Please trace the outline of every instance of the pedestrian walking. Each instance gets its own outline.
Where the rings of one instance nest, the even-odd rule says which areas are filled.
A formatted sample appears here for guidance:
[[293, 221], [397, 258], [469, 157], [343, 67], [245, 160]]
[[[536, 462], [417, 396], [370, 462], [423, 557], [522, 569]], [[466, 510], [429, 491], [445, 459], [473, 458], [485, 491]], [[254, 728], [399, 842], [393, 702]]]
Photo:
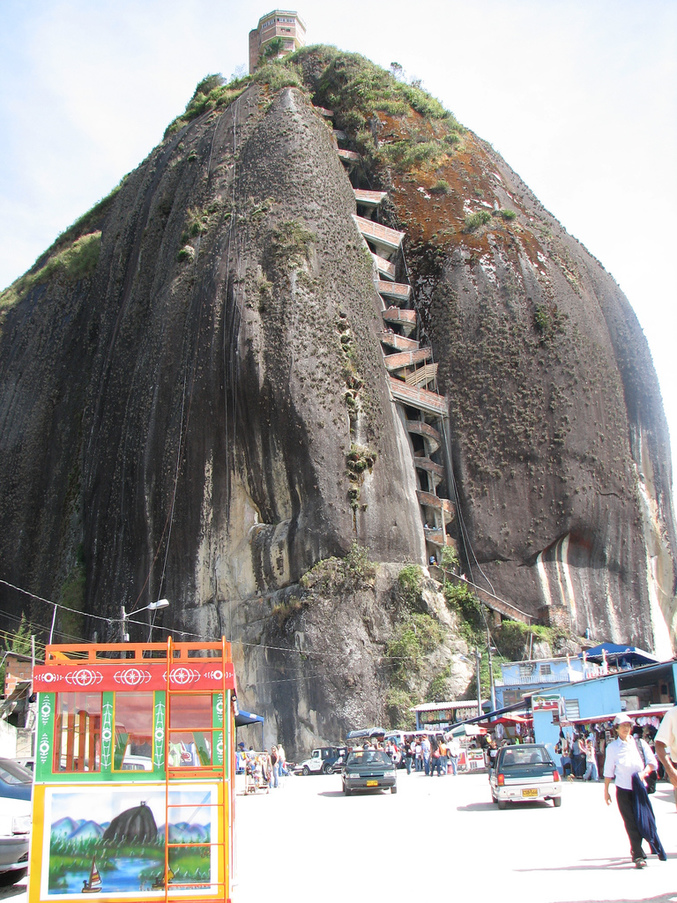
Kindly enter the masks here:
[[458, 741], [452, 737], [448, 744], [447, 748], [448, 758], [451, 766], [453, 776], [457, 776], [457, 764], [460, 753], [460, 747]]
[[417, 773], [423, 771], [423, 750], [422, 745], [420, 739], [417, 739], [415, 747], [415, 765]]
[[654, 739], [656, 754], [663, 766], [667, 778], [673, 787], [675, 802], [677, 806], [677, 705], [671, 708], [665, 713]]
[[[630, 843], [632, 861], [637, 869], [646, 867], [646, 855], [642, 848], [642, 833], [636, 817], [637, 790], [633, 788], [633, 778], [644, 787], [647, 775], [657, 768], [656, 758], [648, 745], [643, 741], [632, 737], [633, 721], [628, 715], [620, 714], [615, 717], [613, 722], [617, 735], [616, 739], [607, 745], [604, 769], [604, 798], [607, 805], [612, 804], [609, 789], [611, 782], [615, 782], [617, 803]], [[646, 796], [646, 803], [651, 810], [651, 805]]]
[[423, 759], [423, 764], [425, 775], [428, 776], [430, 772], [430, 760], [432, 748], [431, 747], [431, 743], [428, 737], [424, 735], [421, 744]]
[[580, 734], [575, 733], [571, 751], [572, 767], [572, 773], [575, 778], [583, 778], [585, 770], [585, 764], [586, 760], [585, 753], [582, 747], [582, 739]]
[[586, 769], [582, 780], [599, 781], [599, 777], [594, 740], [592, 736], [582, 739], [582, 746], [584, 751], [586, 763]]
[[405, 741], [405, 748], [404, 752], [405, 758], [405, 764], [408, 776], [410, 773], [411, 775], [412, 763], [415, 757], [415, 745], [413, 740], [407, 744]]
[[270, 761], [269, 778], [269, 785], [276, 789], [278, 788], [278, 757], [277, 746], [273, 744], [269, 756]]

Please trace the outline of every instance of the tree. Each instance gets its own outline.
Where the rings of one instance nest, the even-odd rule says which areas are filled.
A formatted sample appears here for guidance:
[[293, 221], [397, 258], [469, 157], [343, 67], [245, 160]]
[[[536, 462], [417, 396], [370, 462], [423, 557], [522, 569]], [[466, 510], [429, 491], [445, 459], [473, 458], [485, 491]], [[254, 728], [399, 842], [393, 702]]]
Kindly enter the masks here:
[[284, 49], [284, 41], [280, 36], [276, 37], [266, 44], [261, 53], [262, 60], [268, 60], [276, 58]]
[[2, 662], [0, 665], [0, 687], [4, 693], [4, 687], [6, 664], [6, 657], [8, 653], [14, 653], [22, 655], [28, 654], [31, 649], [31, 626], [25, 615], [26, 614], [22, 614], [19, 626], [15, 633], [9, 632], [5, 634]]
[[448, 575], [453, 574], [457, 574], [460, 568], [460, 561], [458, 553], [454, 547], [445, 545], [442, 550], [440, 564], [443, 571], [445, 582]]

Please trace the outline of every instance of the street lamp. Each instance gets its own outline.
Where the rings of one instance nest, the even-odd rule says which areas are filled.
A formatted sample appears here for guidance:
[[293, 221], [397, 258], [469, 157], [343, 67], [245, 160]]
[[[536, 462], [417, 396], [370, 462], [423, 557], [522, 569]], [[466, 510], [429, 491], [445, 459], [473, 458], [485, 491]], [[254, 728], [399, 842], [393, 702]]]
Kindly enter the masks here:
[[135, 615], [147, 610], [152, 611], [168, 607], [170, 604], [169, 600], [165, 599], [161, 599], [150, 603], [146, 606], [128, 614], [124, 606], [121, 606], [122, 620], [122, 638], [123, 642], [129, 642], [129, 634], [127, 631], [127, 622], [131, 614]]

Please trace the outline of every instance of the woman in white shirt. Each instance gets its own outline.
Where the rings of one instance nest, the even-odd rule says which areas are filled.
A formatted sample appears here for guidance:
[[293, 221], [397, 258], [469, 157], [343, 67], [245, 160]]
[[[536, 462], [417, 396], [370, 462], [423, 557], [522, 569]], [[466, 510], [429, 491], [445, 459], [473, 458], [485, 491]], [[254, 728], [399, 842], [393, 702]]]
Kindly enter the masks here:
[[642, 837], [637, 826], [634, 811], [634, 796], [632, 786], [632, 776], [637, 773], [643, 782], [650, 772], [657, 769], [657, 761], [650, 747], [642, 740], [635, 740], [632, 735], [633, 721], [628, 715], [618, 714], [613, 723], [617, 733], [616, 739], [607, 745], [604, 769], [604, 798], [608, 806], [611, 802], [609, 788], [612, 781], [615, 781], [617, 802], [631, 846], [631, 856], [636, 868], [646, 867], [646, 856], [642, 848]]

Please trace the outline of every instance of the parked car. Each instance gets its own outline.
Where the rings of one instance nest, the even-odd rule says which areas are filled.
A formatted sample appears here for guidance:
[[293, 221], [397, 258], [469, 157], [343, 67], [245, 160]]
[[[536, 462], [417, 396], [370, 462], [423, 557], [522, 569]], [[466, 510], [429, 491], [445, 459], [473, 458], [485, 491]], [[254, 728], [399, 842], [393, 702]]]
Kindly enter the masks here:
[[391, 759], [384, 751], [369, 748], [353, 750], [348, 756], [343, 773], [343, 791], [346, 796], [350, 795], [355, 791], [385, 789], [389, 789], [393, 794], [397, 792], [396, 769]]
[[497, 804], [499, 809], [505, 809], [508, 802], [519, 802], [537, 800], [552, 800], [555, 807], [561, 806], [561, 778], [556, 765], [545, 746], [539, 744], [506, 745], [498, 751], [494, 766], [489, 775], [492, 799]]
[[314, 774], [330, 774], [334, 765], [341, 756], [346, 752], [345, 748], [335, 747], [322, 747], [313, 750], [310, 758], [307, 759], [295, 766], [294, 772], [305, 775]]
[[2, 802], [0, 806], [0, 886], [6, 886], [22, 880], [27, 874], [28, 855], [32, 813], [31, 801], [33, 780], [33, 774], [10, 759], [1, 758], [0, 763], [0, 798]]
[[346, 747], [341, 747], [339, 750], [339, 756], [331, 767], [331, 773], [335, 774], [343, 772], [349, 754], [351, 750]]
[[153, 771], [153, 762], [149, 757], [136, 755], [126, 755], [123, 760], [121, 767], [121, 771]]

